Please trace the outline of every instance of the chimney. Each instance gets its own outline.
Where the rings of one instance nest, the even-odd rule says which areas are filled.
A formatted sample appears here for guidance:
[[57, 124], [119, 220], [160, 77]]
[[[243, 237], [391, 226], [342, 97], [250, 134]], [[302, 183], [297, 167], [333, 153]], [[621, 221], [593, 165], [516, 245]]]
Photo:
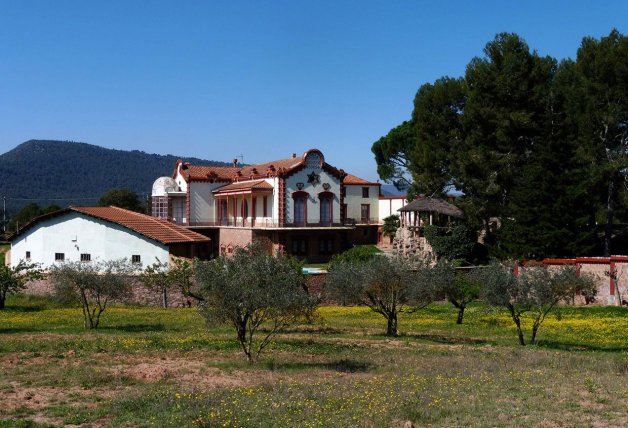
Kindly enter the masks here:
[[296, 153], [293, 153], [292, 156], [292, 158], [296, 158], [297, 154], [296, 156]]
[[237, 166], [237, 162], [238, 162], [237, 158], [234, 158], [233, 161], [233, 167], [236, 167]]

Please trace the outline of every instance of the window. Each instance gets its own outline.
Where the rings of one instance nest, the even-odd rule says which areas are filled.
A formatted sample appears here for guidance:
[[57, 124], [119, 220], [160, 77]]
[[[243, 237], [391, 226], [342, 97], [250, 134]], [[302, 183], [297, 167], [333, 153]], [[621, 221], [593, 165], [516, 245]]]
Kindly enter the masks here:
[[268, 217], [267, 204], [267, 196], [264, 196], [263, 199], [263, 217]]
[[26, 251], [26, 252], [25, 256], [26, 260], [30, 260], [31, 258], [31, 253], [30, 251]]
[[131, 258], [131, 262], [134, 264], [140, 264], [141, 262], [141, 256], [139, 255], [132, 255]]
[[60, 262], [64, 261], [65, 257], [64, 253], [55, 253], [55, 261], [59, 261]]
[[361, 222], [364, 223], [368, 223], [370, 219], [370, 204], [362, 204], [361, 207]]
[[333, 196], [329, 194], [320, 196], [320, 223], [323, 225], [331, 225], [333, 221], [333, 215], [332, 217], [333, 209], [332, 205], [333, 200]]
[[303, 255], [307, 254], [308, 244], [307, 239], [303, 238], [297, 238], [292, 240], [292, 254]]
[[294, 202], [294, 223], [299, 226], [305, 226], [307, 221], [307, 193], [303, 192], [296, 192], [293, 194]]
[[369, 198], [369, 187], [362, 187], [362, 197], [365, 198]]
[[80, 253], [80, 261], [83, 262], [90, 262], [91, 260], [91, 254], [86, 253], [82, 253], [81, 255]]
[[323, 238], [319, 239], [319, 254], [329, 254], [333, 253], [334, 249], [334, 239], [328, 238]]

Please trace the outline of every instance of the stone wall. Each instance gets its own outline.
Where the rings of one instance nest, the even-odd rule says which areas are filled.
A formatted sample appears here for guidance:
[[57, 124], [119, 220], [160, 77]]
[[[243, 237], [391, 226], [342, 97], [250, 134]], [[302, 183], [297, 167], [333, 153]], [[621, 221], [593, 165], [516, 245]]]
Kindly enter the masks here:
[[411, 258], [417, 258], [423, 260], [432, 260], [436, 257], [431, 246], [427, 241], [425, 237], [418, 236], [418, 234], [406, 227], [401, 227], [397, 229], [392, 245], [392, 254], [395, 255]]
[[[149, 306], [162, 306], [163, 302], [163, 293], [159, 290], [149, 289], [137, 281], [135, 281], [132, 288], [132, 296], [130, 300], [131, 303]], [[42, 280], [32, 281], [28, 283], [26, 288], [23, 292], [24, 294], [39, 295], [53, 295], [53, 287], [51, 283], [47, 278]], [[315, 295], [321, 295], [324, 299], [326, 273], [307, 275], [306, 284], [309, 293]], [[196, 306], [196, 299], [184, 297], [176, 287], [167, 292], [168, 307], [185, 307]]]
[[[132, 296], [130, 300], [132, 303], [150, 306], [162, 306], [163, 298], [163, 293], [159, 290], [149, 289], [140, 283], [135, 281], [132, 288]], [[24, 294], [41, 295], [53, 295], [53, 287], [51, 283], [47, 278], [42, 280], [32, 281], [28, 283], [26, 288], [23, 292]], [[168, 307], [185, 307], [194, 306], [196, 303], [195, 299], [189, 298], [182, 295], [178, 289], [174, 288], [167, 292]]]

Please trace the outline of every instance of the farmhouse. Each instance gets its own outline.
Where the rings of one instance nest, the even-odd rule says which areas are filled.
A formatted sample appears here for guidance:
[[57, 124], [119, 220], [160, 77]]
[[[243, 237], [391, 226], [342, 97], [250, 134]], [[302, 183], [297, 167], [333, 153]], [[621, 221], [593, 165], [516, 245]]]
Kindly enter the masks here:
[[239, 166], [235, 160], [230, 167], [200, 166], [177, 161], [172, 176], [158, 178], [152, 187], [152, 215], [195, 231], [211, 238], [216, 252], [231, 253], [236, 246], [243, 246], [255, 241], [261, 242], [270, 252], [285, 252], [314, 261], [327, 261], [330, 256], [355, 244], [374, 244], [378, 242], [380, 184], [361, 179], [327, 163], [322, 152], [312, 148], [302, 155], [255, 165]]
[[158, 260], [166, 263], [171, 256], [208, 258], [212, 252], [209, 238], [177, 225], [143, 214], [116, 207], [70, 207], [35, 218], [12, 237], [11, 259], [10, 264], [14, 267], [21, 260], [37, 263], [46, 268], [63, 261], [77, 261], [88, 262], [97, 260], [104, 261], [125, 258], [137, 265], [139, 269]]

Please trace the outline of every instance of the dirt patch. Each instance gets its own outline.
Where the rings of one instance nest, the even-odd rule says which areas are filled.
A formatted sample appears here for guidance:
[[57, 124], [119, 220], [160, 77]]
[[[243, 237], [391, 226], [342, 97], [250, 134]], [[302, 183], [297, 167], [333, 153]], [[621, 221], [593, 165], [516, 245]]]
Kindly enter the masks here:
[[166, 380], [175, 383], [184, 389], [205, 389], [219, 387], [235, 387], [250, 383], [250, 379], [246, 382], [244, 375], [238, 372], [228, 374], [217, 368], [209, 367], [201, 360], [195, 360], [191, 358], [154, 358], [138, 357], [131, 359], [126, 359], [111, 367], [114, 374], [127, 376], [133, 379], [149, 383]]

